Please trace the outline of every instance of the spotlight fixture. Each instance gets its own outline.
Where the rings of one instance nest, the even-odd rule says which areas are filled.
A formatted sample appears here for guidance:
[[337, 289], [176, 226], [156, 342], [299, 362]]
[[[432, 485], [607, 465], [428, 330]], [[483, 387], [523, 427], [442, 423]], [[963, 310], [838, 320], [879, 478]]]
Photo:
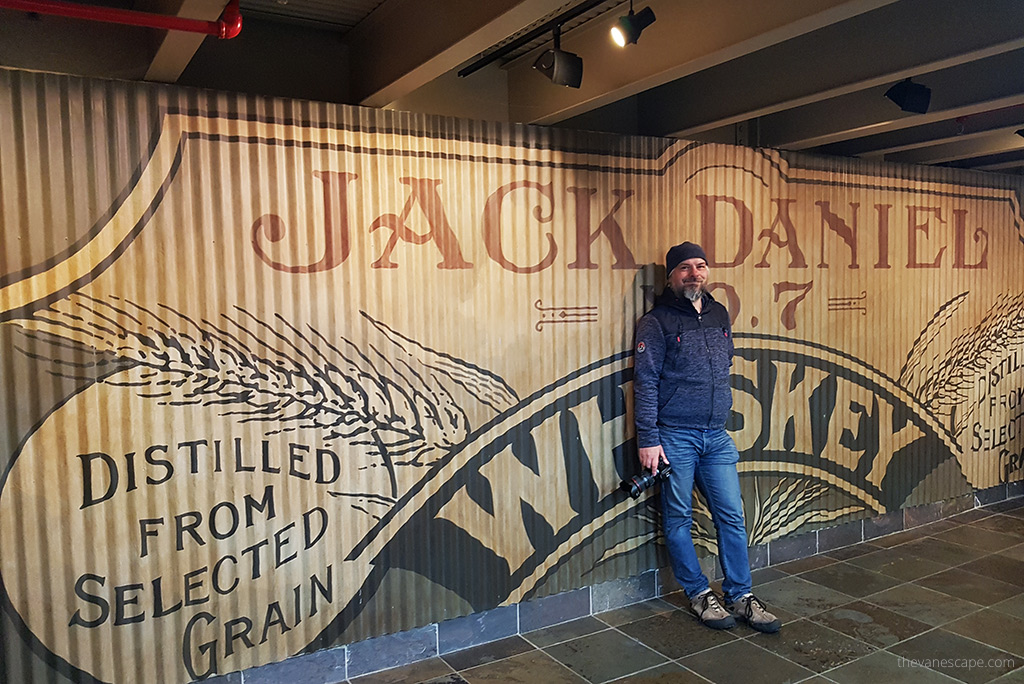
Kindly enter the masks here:
[[897, 83], [886, 91], [885, 96], [900, 107], [903, 111], [922, 114], [927, 112], [930, 101], [931, 89], [921, 84], [913, 83], [909, 77], [903, 81]]
[[628, 15], [620, 17], [611, 30], [612, 39], [618, 46], [623, 47], [628, 44], [636, 44], [640, 35], [644, 29], [653, 24], [656, 18], [652, 8], [647, 6], [638, 13], [634, 13], [632, 0], [630, 0], [630, 9]]
[[548, 49], [540, 55], [532, 66], [550, 79], [555, 84], [575, 88], [580, 88], [583, 72], [583, 59], [576, 54], [560, 50], [560, 25], [556, 25], [553, 30], [554, 45], [552, 49]]

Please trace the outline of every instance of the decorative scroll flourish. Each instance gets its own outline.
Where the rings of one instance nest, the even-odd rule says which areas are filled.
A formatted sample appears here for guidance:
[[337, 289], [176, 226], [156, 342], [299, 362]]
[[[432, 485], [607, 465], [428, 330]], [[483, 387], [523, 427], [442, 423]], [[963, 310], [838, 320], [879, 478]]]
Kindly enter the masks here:
[[866, 316], [867, 310], [867, 306], [861, 303], [867, 299], [867, 291], [862, 291], [859, 296], [843, 297], [830, 297], [828, 300], [828, 310], [837, 312], [846, 311], [860, 311], [862, 316]]
[[541, 315], [534, 328], [540, 333], [545, 325], [572, 323], [583, 323], [598, 322], [598, 306], [553, 306], [545, 307], [539, 298], [533, 305], [539, 311]]

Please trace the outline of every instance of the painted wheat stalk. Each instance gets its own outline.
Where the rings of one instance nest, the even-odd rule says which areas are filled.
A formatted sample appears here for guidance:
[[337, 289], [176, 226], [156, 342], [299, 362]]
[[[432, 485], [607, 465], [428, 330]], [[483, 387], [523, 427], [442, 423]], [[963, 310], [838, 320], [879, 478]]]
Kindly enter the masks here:
[[320, 429], [326, 440], [338, 439], [377, 454], [390, 473], [392, 499], [398, 496], [395, 467], [428, 465], [468, 436], [470, 426], [462, 403], [467, 397], [491, 414], [507, 409], [518, 400], [513, 390], [497, 376], [450, 356], [429, 349], [363, 313], [368, 332], [360, 345], [344, 337], [332, 341], [310, 326], [297, 327], [276, 313], [272, 324], [237, 306], [232, 315], [222, 314], [219, 321], [195, 320], [162, 304], [151, 309], [113, 296], [103, 300], [76, 293], [18, 323], [37, 344], [21, 352], [54, 363], [54, 374], [129, 388], [162, 405], [197, 405], [210, 408], [241, 423], [264, 422], [266, 435], [311, 428]]
[[833, 521], [843, 516], [864, 511], [864, 506], [846, 506], [835, 509], [830, 509], [814, 505], [831, 489], [826, 484], [804, 479], [786, 478], [778, 481], [763, 501], [760, 497], [755, 479], [755, 490], [753, 520], [748, 523], [748, 538], [751, 545], [764, 544], [787, 535], [809, 524]]
[[610, 535], [622, 535], [617, 542], [606, 547], [592, 569], [585, 572], [586, 576], [597, 572], [600, 567], [621, 557], [629, 555], [645, 545], [653, 542], [657, 543], [661, 537], [660, 524], [660, 516], [658, 507], [655, 503], [656, 499], [650, 498], [633, 510], [635, 516], [642, 524], [639, 532], [627, 531], [630, 527], [615, 526], [605, 532]]
[[[960, 333], [947, 348], [941, 347], [942, 331], [948, 324], [952, 315], [964, 300], [966, 293], [951, 299], [928, 324], [915, 343], [901, 372], [900, 383], [918, 398], [925, 407], [946, 418], [950, 430], [956, 437], [970, 424], [973, 408], [969, 399], [971, 390], [978, 378], [986, 373], [1008, 349], [1024, 344], [1024, 293], [1005, 294], [998, 297], [988, 312], [977, 325]], [[967, 409], [957, 412], [958, 405]]]

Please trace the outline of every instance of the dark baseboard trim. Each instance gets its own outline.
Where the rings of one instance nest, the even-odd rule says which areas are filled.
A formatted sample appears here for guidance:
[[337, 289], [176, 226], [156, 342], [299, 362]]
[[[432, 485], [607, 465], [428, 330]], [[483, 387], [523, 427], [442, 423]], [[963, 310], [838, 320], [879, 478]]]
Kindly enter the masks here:
[[[660, 567], [632, 576], [449, 620], [402, 632], [294, 657], [284, 661], [243, 671], [245, 684], [281, 681], [280, 676], [287, 673], [287, 681], [304, 682], [301, 672], [308, 669], [311, 675], [326, 668], [345, 679], [405, 665], [630, 605], [678, 591], [679, 587], [668, 567]], [[920, 505], [776, 540], [750, 548], [751, 569], [758, 570], [906, 531], [944, 519], [982, 514], [981, 509], [998, 510], [1001, 503], [1024, 496], [1024, 480], [980, 490], [952, 499]], [[715, 556], [705, 556], [700, 561], [707, 576], [722, 579]], [[238, 672], [206, 681], [223, 684], [239, 682]]]

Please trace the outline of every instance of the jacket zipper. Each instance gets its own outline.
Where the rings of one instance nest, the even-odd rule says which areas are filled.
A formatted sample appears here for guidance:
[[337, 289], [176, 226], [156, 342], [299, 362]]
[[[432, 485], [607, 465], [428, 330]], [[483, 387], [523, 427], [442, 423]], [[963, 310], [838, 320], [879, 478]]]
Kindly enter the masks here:
[[706, 424], [709, 429], [711, 425], [714, 413], [716, 381], [714, 375], [714, 368], [712, 354], [707, 338], [707, 331], [703, 323], [703, 313], [698, 313], [697, 319], [700, 326], [707, 354], [709, 369], [709, 376], [711, 380], [711, 396], [709, 404], [709, 416]]

